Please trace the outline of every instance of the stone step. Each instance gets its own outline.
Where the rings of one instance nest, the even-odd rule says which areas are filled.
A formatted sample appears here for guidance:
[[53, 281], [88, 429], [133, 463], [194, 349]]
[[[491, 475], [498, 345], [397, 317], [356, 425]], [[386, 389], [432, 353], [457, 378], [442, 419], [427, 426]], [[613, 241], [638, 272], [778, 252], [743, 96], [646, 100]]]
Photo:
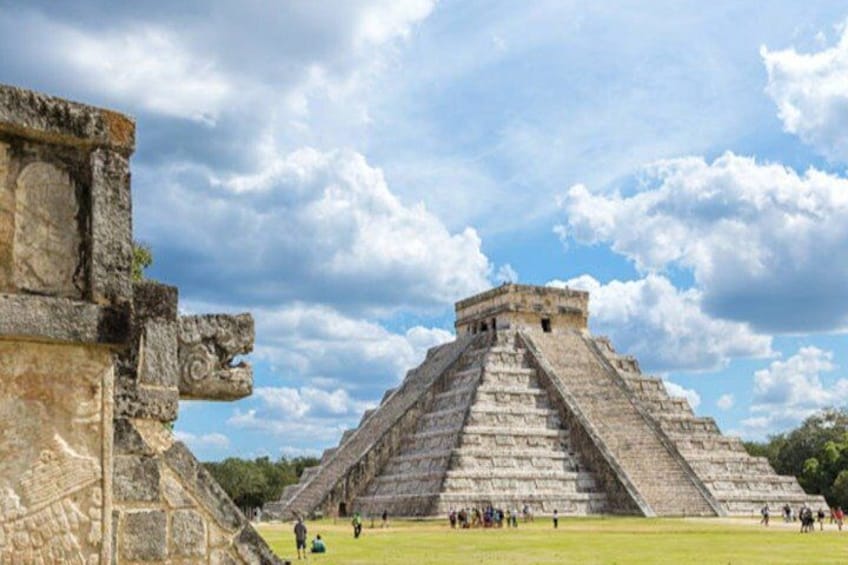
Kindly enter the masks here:
[[441, 487], [443, 494], [496, 491], [503, 495], [524, 493], [551, 492], [563, 494], [572, 494], [580, 492], [590, 492], [598, 490], [598, 485], [593, 481], [586, 481], [582, 483], [576, 477], [568, 479], [537, 477], [528, 477], [516, 478], [504, 477], [499, 473], [488, 477], [474, 478], [457, 478], [447, 477]]
[[538, 437], [548, 437], [557, 438], [568, 437], [568, 430], [556, 429], [552, 429], [545, 427], [536, 427], [532, 428], [524, 427], [509, 427], [469, 425], [463, 429], [463, 436], [472, 435], [479, 435], [514, 436], [525, 437], [529, 436]]
[[498, 473], [513, 469], [529, 471], [548, 470], [556, 470], [576, 472], [581, 469], [576, 455], [563, 451], [556, 452], [551, 449], [503, 447], [496, 449], [489, 447], [469, 446], [465, 445], [455, 448], [451, 455], [448, 469], [453, 470], [487, 470], [492, 473]]
[[530, 389], [540, 389], [538, 378], [535, 371], [525, 372], [491, 371], [486, 370], [483, 374], [481, 380], [482, 386], [487, 387], [514, 387]]
[[474, 394], [475, 387], [469, 385], [454, 388], [444, 392], [435, 395], [433, 404], [430, 413], [436, 413], [459, 408], [466, 409], [470, 403]]
[[417, 432], [430, 431], [453, 427], [458, 427], [462, 425], [466, 411], [468, 410], [468, 406], [460, 406], [437, 411], [429, 412], [421, 416], [418, 425]]
[[567, 432], [556, 430], [549, 430], [545, 428], [531, 428], [526, 430], [516, 429], [505, 432], [504, 430], [487, 432], [481, 432], [472, 430], [462, 434], [459, 440], [461, 448], [470, 447], [484, 448], [498, 451], [504, 448], [523, 449], [535, 449], [566, 450], [569, 446], [569, 437]]
[[558, 413], [549, 408], [526, 408], [509, 405], [503, 406], [474, 404], [467, 420], [467, 425], [490, 425], [496, 427], [505, 427], [522, 426], [532, 428], [539, 428], [560, 429], [562, 425]]
[[619, 368], [631, 372], [638, 372], [639, 368], [634, 359], [619, 357], [612, 358], [611, 347], [585, 339], [579, 332], [565, 332], [557, 335], [545, 334], [524, 335], [532, 347], [538, 349], [555, 374], [553, 378], [558, 379], [577, 405], [583, 417], [592, 423], [597, 439], [622, 470], [626, 478], [652, 510], [659, 515], [714, 515], [716, 501], [705, 496], [702, 484], [675, 450], [669, 450], [661, 433], [631, 395], [618, 373], [599, 360], [598, 353], [606, 357], [614, 369]]

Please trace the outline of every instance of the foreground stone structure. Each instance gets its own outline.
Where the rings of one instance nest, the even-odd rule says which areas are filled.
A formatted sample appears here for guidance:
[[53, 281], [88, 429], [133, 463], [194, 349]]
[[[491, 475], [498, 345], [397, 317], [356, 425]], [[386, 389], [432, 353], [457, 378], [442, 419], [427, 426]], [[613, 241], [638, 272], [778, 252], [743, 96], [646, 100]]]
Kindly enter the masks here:
[[132, 239], [129, 158], [134, 148], [134, 123], [123, 115], [0, 85], [0, 563], [280, 563], [252, 527], [184, 445], [174, 440], [168, 424], [176, 420], [180, 398], [222, 400], [250, 395], [253, 377], [249, 365], [231, 366], [232, 358], [253, 349], [253, 323], [250, 315], [179, 317], [176, 289], [161, 284], [131, 282]]
[[365, 413], [358, 428], [345, 433], [338, 447], [326, 450], [319, 466], [305, 470], [300, 483], [287, 488], [280, 502], [265, 507], [269, 518], [320, 513], [331, 515], [361, 511], [374, 516], [387, 509], [392, 515], [443, 515], [451, 509], [490, 505], [519, 510], [527, 503], [535, 512], [579, 515], [605, 513], [653, 516], [708, 516], [756, 513], [765, 502], [772, 506], [808, 504], [825, 507], [824, 498], [806, 495], [793, 477], [777, 476], [766, 459], [748, 456], [739, 438], [723, 436], [712, 419], [695, 416], [685, 399], [669, 397], [660, 379], [642, 375], [635, 359], [617, 354], [608, 339], [590, 336], [587, 327], [589, 294], [579, 291], [508, 284], [456, 303], [456, 341], [430, 350], [422, 365], [409, 372], [399, 388], [387, 392], [378, 408]]

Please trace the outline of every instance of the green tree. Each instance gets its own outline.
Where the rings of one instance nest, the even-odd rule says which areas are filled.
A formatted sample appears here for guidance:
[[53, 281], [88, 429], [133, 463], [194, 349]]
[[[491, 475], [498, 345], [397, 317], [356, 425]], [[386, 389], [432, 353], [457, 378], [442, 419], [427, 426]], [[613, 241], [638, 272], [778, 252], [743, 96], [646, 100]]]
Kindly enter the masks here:
[[848, 469], [844, 469], [838, 474], [833, 484], [833, 487], [831, 493], [833, 499], [828, 501], [835, 506], [840, 506], [844, 509], [848, 509]]
[[238, 458], [229, 458], [219, 462], [204, 463], [205, 467], [238, 506], [244, 510], [262, 507], [267, 502], [279, 500], [284, 487], [297, 482], [305, 468], [317, 465], [319, 460], [312, 457], [298, 457], [291, 460], [283, 458], [273, 463], [268, 456], [257, 458], [251, 461]]
[[151, 247], [143, 242], [133, 241], [132, 281], [137, 282], [141, 281], [145, 278], [144, 273], [145, 269], [152, 265], [153, 261], [153, 257]]
[[[787, 433], [771, 436], [766, 443], [748, 442], [744, 445], [750, 454], [767, 457], [770, 463], [779, 474], [796, 476], [806, 492], [813, 494], [822, 494], [832, 506], [837, 504], [845, 506], [848, 500], [845, 495], [848, 488], [848, 419], [848, 409], [828, 409], [809, 417], [797, 428]], [[842, 482], [837, 485], [837, 481], [843, 476]]]

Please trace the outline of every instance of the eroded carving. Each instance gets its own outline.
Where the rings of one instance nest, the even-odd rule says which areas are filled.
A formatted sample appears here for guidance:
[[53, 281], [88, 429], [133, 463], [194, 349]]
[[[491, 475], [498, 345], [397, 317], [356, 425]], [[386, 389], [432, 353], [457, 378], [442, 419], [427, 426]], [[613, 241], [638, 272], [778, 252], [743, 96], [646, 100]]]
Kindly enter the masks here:
[[111, 360], [108, 352], [81, 347], [0, 342], [0, 358], [8, 362], [0, 364], [0, 455], [0, 563], [96, 563], [100, 561], [103, 535], [103, 489], [104, 379], [108, 378]]
[[0, 142], [0, 290], [11, 290], [12, 284], [12, 244], [14, 233], [14, 195], [8, 183], [9, 167], [8, 145]]
[[242, 398], [251, 394], [253, 378], [250, 365], [242, 361], [234, 366], [233, 361], [236, 356], [249, 353], [253, 349], [254, 333], [253, 319], [248, 313], [234, 316], [220, 315], [184, 316], [180, 318], [179, 342], [180, 388], [180, 398], [219, 400], [229, 400]]
[[42, 294], [76, 297], [80, 294], [74, 283], [74, 277], [79, 261], [80, 234], [77, 224], [78, 206], [74, 184], [67, 173], [50, 164], [42, 162], [28, 164], [18, 177], [15, 194], [14, 241], [13, 245], [15, 286], [19, 289]]

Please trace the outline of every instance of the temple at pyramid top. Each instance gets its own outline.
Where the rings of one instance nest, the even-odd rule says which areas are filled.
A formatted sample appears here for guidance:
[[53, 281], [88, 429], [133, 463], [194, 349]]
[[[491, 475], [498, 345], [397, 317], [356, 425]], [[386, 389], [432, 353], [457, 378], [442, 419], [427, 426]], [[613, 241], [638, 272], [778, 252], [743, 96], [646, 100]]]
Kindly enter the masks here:
[[584, 291], [507, 283], [500, 286], [460, 301], [455, 304], [456, 316], [455, 324], [457, 335], [471, 335], [482, 332], [500, 329], [533, 329], [545, 332], [559, 333], [563, 329], [583, 329], [587, 328], [589, 293]]
[[386, 511], [395, 516], [434, 516], [465, 508], [531, 509], [534, 513], [567, 515], [622, 514], [649, 516], [752, 515], [766, 503], [774, 507], [805, 504], [826, 507], [823, 497], [806, 495], [794, 477], [777, 475], [765, 458], [748, 456], [740, 439], [723, 435], [712, 418], [696, 416], [685, 399], [670, 397], [661, 379], [644, 375], [633, 357], [617, 353], [608, 338], [592, 336], [587, 328], [589, 294], [581, 291], [506, 284], [456, 303], [456, 340], [431, 349], [422, 364], [409, 372], [397, 388], [386, 391], [378, 408], [366, 411], [357, 427], [344, 433], [337, 447], [326, 449], [318, 466], [305, 470], [298, 484], [286, 487], [279, 502], [265, 505], [266, 518], [281, 518], [317, 514], [342, 516], [357, 511], [374, 516]]

